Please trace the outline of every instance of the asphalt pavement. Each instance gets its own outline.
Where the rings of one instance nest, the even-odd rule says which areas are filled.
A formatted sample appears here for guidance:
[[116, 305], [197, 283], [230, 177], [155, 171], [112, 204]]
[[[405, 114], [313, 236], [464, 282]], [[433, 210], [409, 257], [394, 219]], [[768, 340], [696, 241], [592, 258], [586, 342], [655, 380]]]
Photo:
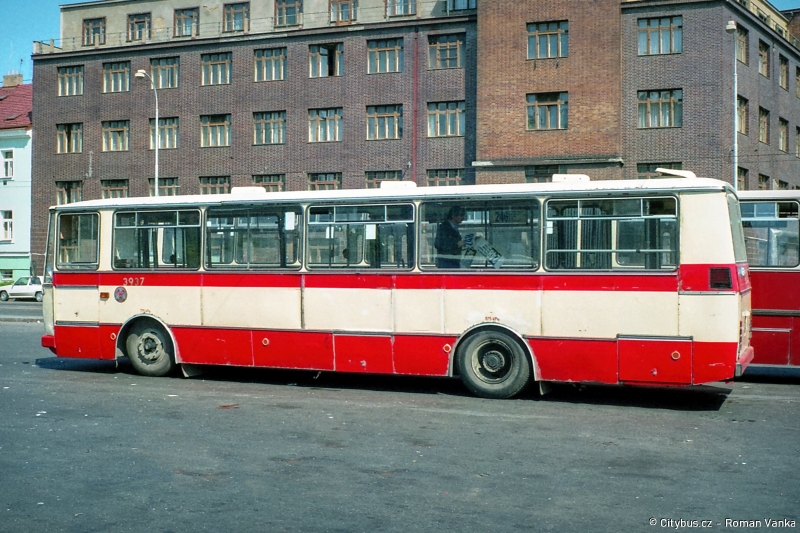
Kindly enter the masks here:
[[0, 302], [0, 322], [41, 322], [43, 313], [42, 303], [33, 301], [21, 300], [11, 300], [4, 302]]

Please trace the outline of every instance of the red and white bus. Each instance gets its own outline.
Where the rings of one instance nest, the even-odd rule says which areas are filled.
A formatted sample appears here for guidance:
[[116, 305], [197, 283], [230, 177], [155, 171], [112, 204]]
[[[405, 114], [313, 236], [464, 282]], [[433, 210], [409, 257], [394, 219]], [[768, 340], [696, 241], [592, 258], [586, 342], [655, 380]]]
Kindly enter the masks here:
[[752, 310], [752, 343], [755, 349], [754, 365], [800, 366], [800, 220], [799, 216], [800, 191], [776, 190], [772, 191], [743, 191], [739, 193], [748, 258], [750, 264], [753, 289]]
[[729, 379], [741, 373], [750, 360], [750, 288], [739, 208], [735, 193], [725, 182], [700, 178], [626, 181], [587, 181], [556, 183], [269, 193], [251, 188], [234, 189], [230, 194], [88, 201], [51, 208], [46, 264], [44, 345], [62, 357], [112, 359], [127, 356], [138, 373], [163, 376], [180, 365], [188, 375], [200, 364], [426, 376], [459, 376], [470, 390], [483, 397], [506, 398], [517, 394], [531, 381], [655, 385], [691, 385]]

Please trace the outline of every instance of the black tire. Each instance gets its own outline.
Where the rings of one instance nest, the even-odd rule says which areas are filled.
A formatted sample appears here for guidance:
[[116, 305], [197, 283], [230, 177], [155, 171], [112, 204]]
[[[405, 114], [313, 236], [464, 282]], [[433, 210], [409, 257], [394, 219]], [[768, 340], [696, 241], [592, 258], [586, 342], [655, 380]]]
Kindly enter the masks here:
[[126, 347], [128, 357], [136, 371], [143, 375], [157, 377], [170, 374], [175, 369], [174, 349], [171, 338], [156, 321], [144, 319], [138, 321], [132, 325], [126, 338]]
[[495, 330], [486, 330], [471, 335], [459, 346], [456, 358], [457, 367], [462, 381], [467, 388], [479, 397], [498, 399], [511, 398], [524, 389], [531, 377], [531, 369], [529, 359], [517, 340], [509, 334]]
[[42, 302], [43, 298], [43, 296], [42, 292], [36, 292], [35, 297], [36, 301], [38, 302]]
[[0, 291], [0, 301], [4, 301], [4, 302], [9, 300], [9, 296], [7, 292], [5, 291]]

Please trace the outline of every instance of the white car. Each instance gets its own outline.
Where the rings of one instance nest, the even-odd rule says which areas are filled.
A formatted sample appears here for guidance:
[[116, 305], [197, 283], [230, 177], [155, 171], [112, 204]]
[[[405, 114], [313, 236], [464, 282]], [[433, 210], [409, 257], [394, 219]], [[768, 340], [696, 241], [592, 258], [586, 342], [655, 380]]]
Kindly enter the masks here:
[[38, 276], [20, 278], [11, 285], [0, 288], [0, 301], [7, 301], [11, 299], [31, 298], [41, 303], [43, 294], [41, 280]]

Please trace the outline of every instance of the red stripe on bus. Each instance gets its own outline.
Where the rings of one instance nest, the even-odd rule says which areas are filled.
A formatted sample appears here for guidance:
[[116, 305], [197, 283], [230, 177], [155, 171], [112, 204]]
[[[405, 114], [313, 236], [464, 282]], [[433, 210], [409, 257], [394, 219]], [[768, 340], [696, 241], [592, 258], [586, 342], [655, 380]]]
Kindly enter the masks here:
[[[61, 272], [54, 274], [54, 287], [88, 286], [225, 287], [269, 288], [267, 287], [330, 289], [408, 289], [487, 290], [610, 291], [651, 292], [678, 292], [678, 276], [677, 272], [646, 274], [596, 274], [592, 273], [511, 275], [501, 274], [436, 274], [308, 273], [272, 273], [146, 272], [139, 271], [127, 273], [73, 273]], [[703, 277], [707, 288], [708, 266], [688, 270], [693, 274], [692, 279]], [[682, 288], [686, 291], [683, 266], [681, 267]], [[699, 283], [691, 283], [692, 290], [702, 290]]]

